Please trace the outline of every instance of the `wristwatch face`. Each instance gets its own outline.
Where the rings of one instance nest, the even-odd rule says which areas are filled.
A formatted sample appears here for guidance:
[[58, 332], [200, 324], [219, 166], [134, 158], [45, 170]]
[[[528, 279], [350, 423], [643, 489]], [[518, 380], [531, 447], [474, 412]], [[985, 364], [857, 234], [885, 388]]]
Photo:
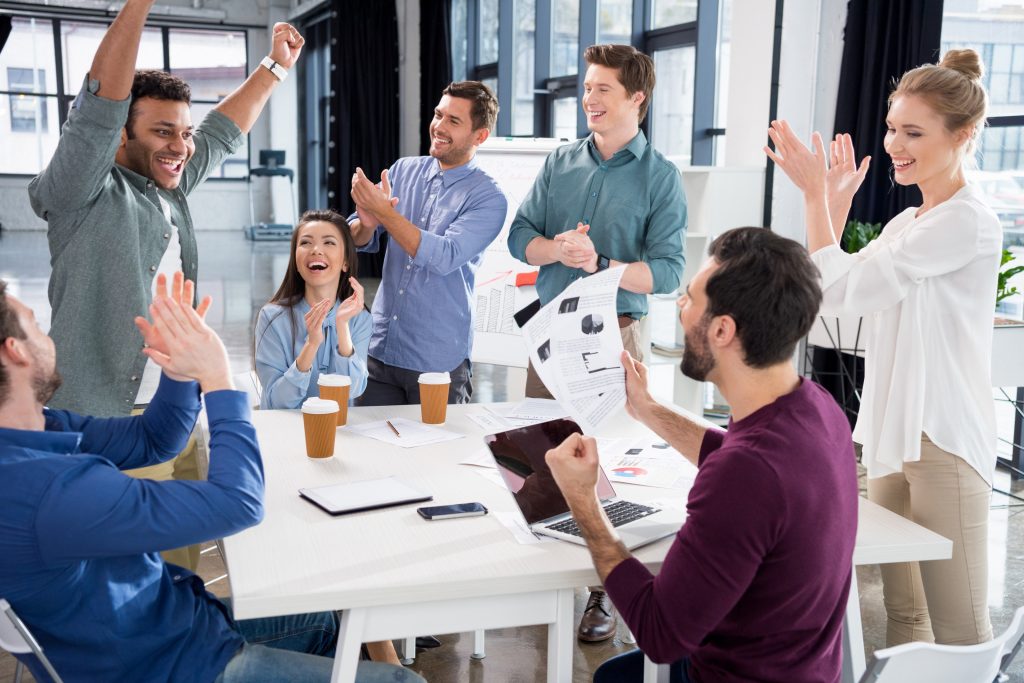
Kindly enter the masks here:
[[597, 266], [597, 271], [602, 271], [608, 269], [610, 265], [610, 260], [606, 257], [602, 255], [598, 255]]

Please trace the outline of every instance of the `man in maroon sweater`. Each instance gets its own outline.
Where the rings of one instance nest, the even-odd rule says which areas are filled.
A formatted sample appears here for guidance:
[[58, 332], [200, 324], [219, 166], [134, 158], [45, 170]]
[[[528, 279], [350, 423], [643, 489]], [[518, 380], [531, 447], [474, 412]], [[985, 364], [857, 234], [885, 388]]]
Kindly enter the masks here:
[[700, 468], [687, 503], [688, 517], [669, 550], [660, 573], [654, 577], [619, 541], [596, 498], [598, 455], [594, 439], [574, 434], [546, 457], [581, 529], [607, 592], [635, 636], [640, 649], [607, 661], [595, 673], [594, 683], [642, 681], [642, 652], [658, 663], [673, 663], [671, 681], [708, 683], [750, 681], [798, 683], [833, 683], [840, 680], [842, 626], [851, 577], [858, 509], [855, 457], [847, 419], [832, 398], [818, 385], [797, 375], [792, 362], [795, 346], [808, 331], [822, 301], [817, 272], [801, 245], [759, 228], [739, 228], [723, 234], [710, 245], [710, 258], [679, 299], [680, 319], [686, 333], [682, 371], [692, 379], [713, 381], [733, 409], [728, 432], [707, 428], [653, 401], [647, 389], [647, 370], [624, 353], [628, 411]]

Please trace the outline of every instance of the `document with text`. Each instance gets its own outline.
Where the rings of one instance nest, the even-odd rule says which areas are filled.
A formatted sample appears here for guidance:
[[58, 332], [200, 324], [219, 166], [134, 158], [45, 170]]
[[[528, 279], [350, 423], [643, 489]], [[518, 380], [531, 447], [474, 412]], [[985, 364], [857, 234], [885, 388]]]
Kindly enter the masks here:
[[602, 422], [625, 405], [625, 379], [620, 357], [623, 349], [619, 330], [616, 303], [618, 287], [626, 266], [621, 266], [594, 274], [576, 281], [534, 315], [522, 328], [532, 363], [540, 378], [554, 397], [586, 433], [594, 433]]

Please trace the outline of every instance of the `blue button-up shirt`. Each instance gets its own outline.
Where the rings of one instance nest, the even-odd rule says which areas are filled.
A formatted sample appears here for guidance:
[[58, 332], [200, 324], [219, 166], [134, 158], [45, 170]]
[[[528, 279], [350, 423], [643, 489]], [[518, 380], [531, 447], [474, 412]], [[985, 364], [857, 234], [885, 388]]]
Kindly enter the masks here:
[[[394, 239], [388, 242], [381, 283], [373, 303], [373, 330], [368, 355], [389, 365], [421, 372], [453, 370], [469, 357], [472, 347], [475, 276], [487, 247], [499, 233], [506, 218], [507, 200], [495, 181], [477, 166], [475, 159], [460, 167], [443, 171], [436, 159], [429, 157], [400, 158], [388, 171], [393, 195], [400, 200], [396, 208], [408, 220], [421, 229], [421, 240], [416, 256], [412, 258]], [[382, 226], [378, 226], [371, 240], [361, 251], [377, 251]]]
[[[526, 246], [537, 237], [553, 238], [558, 234], [576, 228], [578, 221], [590, 225], [589, 235], [598, 253], [610, 259], [628, 263], [643, 261], [650, 268], [654, 293], [673, 292], [679, 285], [684, 265], [684, 241], [687, 223], [687, 209], [679, 170], [649, 144], [643, 132], [639, 132], [625, 147], [605, 161], [598, 152], [592, 136], [561, 146], [549, 155], [539, 176], [523, 201], [509, 230], [508, 247], [513, 256], [526, 263]], [[546, 305], [575, 280], [587, 276], [585, 271], [555, 262], [540, 267], [536, 286], [541, 303]], [[648, 313], [647, 296], [619, 288], [616, 311], [638, 318]]]
[[[211, 431], [209, 481], [151, 481], [132, 478], [118, 471], [173, 459], [185, 446], [201, 405], [195, 382], [177, 382], [164, 378], [143, 416], [99, 419], [51, 409], [45, 412], [45, 431], [0, 429], [0, 592], [29, 627], [62, 676], [84, 681], [213, 681], [244, 643], [221, 602], [205, 591], [201, 580], [186, 570], [163, 562], [158, 551], [226, 536], [257, 523], [262, 517], [263, 474], [262, 463], [244, 392], [218, 391], [205, 396]], [[49, 679], [33, 659], [30, 665], [38, 680]]]

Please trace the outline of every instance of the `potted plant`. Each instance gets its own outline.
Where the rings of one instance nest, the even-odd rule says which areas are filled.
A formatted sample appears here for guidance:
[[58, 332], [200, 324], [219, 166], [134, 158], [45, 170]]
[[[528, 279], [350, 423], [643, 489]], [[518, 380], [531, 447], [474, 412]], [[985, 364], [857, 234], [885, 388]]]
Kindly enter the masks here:
[[1010, 284], [1013, 277], [1024, 271], [1024, 265], [1018, 265], [1007, 268], [1005, 267], [1016, 259], [1009, 249], [1003, 249], [1000, 264], [1000, 270], [997, 276], [996, 311], [1014, 317], [1020, 317], [1021, 306], [1019, 302], [1008, 302], [1004, 300], [1018, 293], [1017, 287]]

